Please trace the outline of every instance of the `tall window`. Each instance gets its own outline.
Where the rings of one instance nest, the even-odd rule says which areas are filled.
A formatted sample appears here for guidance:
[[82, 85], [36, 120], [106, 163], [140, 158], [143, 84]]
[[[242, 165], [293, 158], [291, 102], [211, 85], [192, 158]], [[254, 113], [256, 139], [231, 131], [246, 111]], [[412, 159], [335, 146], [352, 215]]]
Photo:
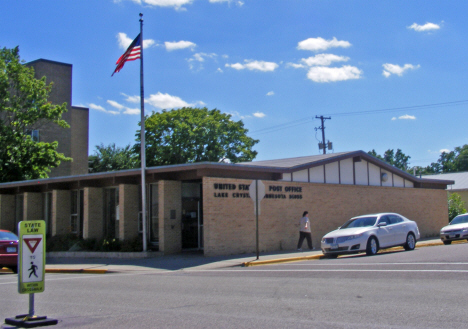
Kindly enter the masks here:
[[36, 142], [39, 142], [39, 130], [26, 130], [26, 134], [30, 136], [31, 136], [32, 140]]
[[50, 235], [51, 233], [51, 229], [50, 227], [52, 215], [52, 192], [47, 192], [43, 194], [43, 199], [44, 203], [43, 208], [44, 212], [43, 216], [44, 220], [46, 223], [46, 235]]
[[73, 233], [77, 234], [79, 229], [78, 214], [78, 209], [79, 199], [78, 201], [79, 194], [77, 190], [73, 190], [71, 194], [71, 214], [70, 221], [71, 233]]

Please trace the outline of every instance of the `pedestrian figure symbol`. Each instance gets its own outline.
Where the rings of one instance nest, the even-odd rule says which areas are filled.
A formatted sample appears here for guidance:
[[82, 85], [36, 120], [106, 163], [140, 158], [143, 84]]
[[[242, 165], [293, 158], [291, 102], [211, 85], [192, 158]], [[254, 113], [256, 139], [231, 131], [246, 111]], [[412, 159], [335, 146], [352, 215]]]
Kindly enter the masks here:
[[27, 270], [30, 272], [29, 277], [30, 279], [31, 275], [35, 274], [34, 275], [37, 279], [38, 277], [36, 273], [36, 269], [38, 269], [38, 266], [34, 265], [33, 261], [32, 263], [31, 261], [31, 267]]

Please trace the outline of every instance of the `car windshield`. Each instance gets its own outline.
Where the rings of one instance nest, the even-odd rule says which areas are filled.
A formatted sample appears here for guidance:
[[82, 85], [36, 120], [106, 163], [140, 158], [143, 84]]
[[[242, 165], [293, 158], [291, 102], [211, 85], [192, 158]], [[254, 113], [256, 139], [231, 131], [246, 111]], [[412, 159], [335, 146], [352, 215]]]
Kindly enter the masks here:
[[454, 218], [450, 224], [451, 225], [464, 223], [468, 223], [468, 214], [464, 215], [461, 215]]
[[377, 217], [376, 216], [372, 216], [370, 217], [363, 217], [355, 218], [351, 219], [344, 224], [340, 229], [352, 228], [361, 227], [367, 227], [374, 226], [377, 219]]
[[19, 240], [17, 236], [14, 233], [10, 232], [0, 232], [0, 241], [8, 241], [12, 240], [14, 241]]

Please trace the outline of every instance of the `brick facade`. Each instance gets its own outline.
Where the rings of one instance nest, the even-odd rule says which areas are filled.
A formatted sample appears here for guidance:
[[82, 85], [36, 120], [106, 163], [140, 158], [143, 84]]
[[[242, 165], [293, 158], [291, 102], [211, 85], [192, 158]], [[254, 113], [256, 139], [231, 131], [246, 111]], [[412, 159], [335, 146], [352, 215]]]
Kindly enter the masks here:
[[182, 208], [181, 187], [181, 181], [172, 181], [160, 180], [159, 185], [159, 250], [167, 254], [180, 252], [182, 250], [181, 217]]
[[120, 240], [136, 238], [138, 235], [138, 225], [139, 203], [139, 185], [134, 185], [120, 184], [119, 187], [119, 237]]
[[103, 189], [101, 188], [87, 187], [89, 188], [84, 188], [83, 213], [83, 239], [93, 238], [98, 239], [103, 237], [104, 221], [104, 213], [103, 208], [104, 204], [103, 199]]
[[53, 83], [53, 87], [48, 99], [51, 103], [60, 105], [66, 102], [67, 112], [63, 113], [62, 117], [70, 126], [70, 128], [63, 128], [52, 122], [43, 123], [38, 127], [29, 127], [32, 129], [39, 130], [39, 140], [43, 142], [51, 142], [58, 141], [58, 145], [57, 152], [62, 153], [67, 157], [71, 157], [74, 160], [70, 162], [62, 162], [57, 168], [52, 168], [49, 177], [57, 177], [84, 174], [88, 173], [88, 141], [89, 119], [89, 109], [81, 107], [72, 106], [72, 65], [43, 59], [41, 59], [25, 64], [34, 68], [36, 78], [39, 79], [46, 76], [46, 84]]
[[[288, 182], [270, 181], [263, 181], [267, 192], [272, 198], [266, 198], [261, 201], [261, 214], [259, 218], [259, 243], [261, 252], [295, 249], [298, 239], [299, 221], [303, 211], [308, 210], [310, 215], [314, 248], [320, 248], [320, 240], [322, 236], [340, 226], [348, 219], [354, 216], [380, 212], [395, 212], [417, 222], [421, 233], [421, 237], [438, 236], [439, 230], [448, 222], [448, 209], [445, 190], [343, 185]], [[233, 197], [234, 193], [244, 194], [249, 192], [239, 190], [239, 184], [250, 185], [251, 180], [212, 178], [204, 177], [203, 183], [204, 207], [204, 253], [209, 256], [254, 252], [256, 244], [255, 235], [256, 229], [253, 202], [249, 197]], [[215, 189], [215, 184], [234, 184], [236, 189], [227, 190]], [[301, 193], [286, 192], [286, 187], [301, 187]], [[271, 191], [270, 186], [275, 188], [282, 191]], [[296, 195], [298, 199], [290, 199], [290, 195]]]
[[52, 236], [59, 235], [70, 233], [71, 229], [70, 228], [71, 204], [71, 191], [65, 190], [53, 190], [52, 195], [52, 211], [51, 234]]
[[23, 210], [23, 220], [25, 221], [30, 220], [28, 221], [35, 220], [43, 220], [43, 198], [42, 193], [27, 192], [24, 193]]
[[12, 232], [16, 232], [15, 221], [15, 196], [13, 195], [0, 194], [0, 228], [12, 231]]

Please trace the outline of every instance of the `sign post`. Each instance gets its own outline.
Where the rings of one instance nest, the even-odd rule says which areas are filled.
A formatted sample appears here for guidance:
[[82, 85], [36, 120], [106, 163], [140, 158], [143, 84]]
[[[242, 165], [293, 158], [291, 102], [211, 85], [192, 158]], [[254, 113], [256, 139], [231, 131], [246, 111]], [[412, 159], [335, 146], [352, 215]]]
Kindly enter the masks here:
[[264, 198], [265, 194], [265, 185], [259, 180], [255, 180], [250, 184], [249, 189], [249, 194], [251, 198], [254, 202], [254, 212], [256, 216], [256, 251], [257, 261], [259, 258], [259, 228], [258, 217], [261, 212], [260, 209], [260, 201]]
[[46, 253], [45, 235], [46, 229], [45, 221], [38, 220], [36, 221], [22, 221], [18, 224], [19, 240], [18, 265], [18, 293], [23, 294], [29, 294], [29, 313], [10, 318], [5, 319], [5, 323], [18, 326], [31, 327], [50, 325], [54, 325], [59, 322], [53, 319], [49, 319], [45, 316], [38, 317], [34, 315], [34, 294], [43, 292], [44, 288]]

